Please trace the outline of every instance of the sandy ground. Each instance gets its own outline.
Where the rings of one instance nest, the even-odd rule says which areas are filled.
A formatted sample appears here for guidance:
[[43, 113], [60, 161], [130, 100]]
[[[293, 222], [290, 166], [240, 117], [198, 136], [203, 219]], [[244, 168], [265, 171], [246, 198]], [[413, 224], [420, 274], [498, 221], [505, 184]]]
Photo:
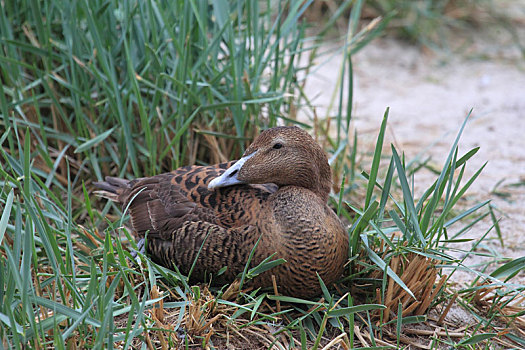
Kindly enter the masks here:
[[[465, 208], [490, 198], [500, 221], [504, 246], [497, 239], [494, 231], [489, 234], [489, 238], [479, 252], [493, 251], [502, 256], [515, 258], [525, 256], [525, 62], [516, 46], [507, 41], [494, 42], [492, 38], [477, 37], [475, 41], [469, 50], [458, 55], [448, 55], [421, 49], [393, 39], [380, 39], [373, 42], [353, 57], [354, 77], [353, 126], [358, 132], [360, 152], [373, 152], [378, 131], [385, 109], [390, 106], [390, 112], [385, 150], [390, 155], [390, 142], [411, 159], [416, 156], [431, 157], [430, 164], [437, 169], [442, 168], [461, 124], [472, 108], [473, 112], [459, 143], [460, 155], [475, 147], [480, 147], [478, 154], [468, 162], [467, 174], [471, 175], [486, 162], [488, 163], [481, 176], [469, 191], [462, 206]], [[341, 64], [342, 55], [333, 55], [328, 62], [320, 60], [314, 75], [310, 77], [306, 87], [306, 95], [315, 97], [314, 102], [319, 116], [331, 115], [327, 110]], [[415, 178], [416, 199], [437, 176], [428, 170], [417, 171]], [[491, 227], [492, 221], [486, 218], [468, 233], [468, 237], [480, 237]], [[460, 282], [470, 282], [473, 277], [460, 272], [455, 279]], [[516, 280], [525, 284], [525, 274], [523, 273]], [[480, 263], [480, 259], [471, 259], [470, 264]]]

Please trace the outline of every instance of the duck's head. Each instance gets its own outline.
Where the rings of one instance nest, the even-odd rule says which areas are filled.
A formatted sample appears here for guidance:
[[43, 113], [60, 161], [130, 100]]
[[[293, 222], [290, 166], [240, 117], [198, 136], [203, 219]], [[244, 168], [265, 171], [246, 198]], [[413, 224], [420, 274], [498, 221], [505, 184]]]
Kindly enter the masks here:
[[331, 172], [326, 155], [319, 145], [315, 142], [309, 134], [303, 130], [295, 127], [276, 127], [262, 132], [246, 150], [241, 158], [229, 168], [220, 176], [214, 179], [209, 184], [207, 188], [211, 189], [239, 184], [258, 184], [273, 183], [279, 186], [292, 185], [307, 188], [320, 196], [325, 202], [328, 198], [331, 186]]

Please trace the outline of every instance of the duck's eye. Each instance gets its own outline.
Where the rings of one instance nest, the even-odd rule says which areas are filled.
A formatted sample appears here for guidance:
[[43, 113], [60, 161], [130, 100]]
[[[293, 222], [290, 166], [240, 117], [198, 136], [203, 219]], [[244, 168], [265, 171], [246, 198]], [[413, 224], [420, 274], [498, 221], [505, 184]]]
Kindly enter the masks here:
[[280, 143], [276, 143], [273, 147], [273, 149], [279, 149], [283, 147], [284, 146]]

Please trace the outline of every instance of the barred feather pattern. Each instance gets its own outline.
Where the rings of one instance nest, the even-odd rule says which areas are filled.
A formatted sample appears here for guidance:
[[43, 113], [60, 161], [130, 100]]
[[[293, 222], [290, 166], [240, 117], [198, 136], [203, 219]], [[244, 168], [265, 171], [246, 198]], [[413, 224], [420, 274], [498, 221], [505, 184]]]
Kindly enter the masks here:
[[[331, 174], [325, 154], [307, 133], [297, 127], [280, 127], [264, 131], [244, 153], [251, 156], [237, 173], [245, 184], [209, 189], [209, 183], [223, 174], [235, 161], [209, 166], [188, 166], [160, 175], [132, 180], [109, 177], [95, 185], [99, 188], [98, 194], [121, 204], [123, 208], [129, 208], [132, 226], [137, 239], [147, 237], [146, 251], [153, 261], [172, 269], [175, 264], [182, 273], [191, 275], [195, 280], [207, 280], [226, 266], [226, 272], [212, 279], [218, 283], [231, 282], [243, 271], [253, 248], [259, 242], [251, 263], [252, 268], [274, 253], [274, 258], [284, 258], [287, 262], [261, 274], [252, 282], [255, 287], [268, 287], [272, 285], [272, 274], [276, 279], [281, 293], [301, 297], [311, 297], [321, 292], [317, 274], [329, 285], [341, 276], [348, 252], [348, 236], [340, 220], [326, 204], [331, 184]], [[280, 147], [274, 147], [277, 141]]]

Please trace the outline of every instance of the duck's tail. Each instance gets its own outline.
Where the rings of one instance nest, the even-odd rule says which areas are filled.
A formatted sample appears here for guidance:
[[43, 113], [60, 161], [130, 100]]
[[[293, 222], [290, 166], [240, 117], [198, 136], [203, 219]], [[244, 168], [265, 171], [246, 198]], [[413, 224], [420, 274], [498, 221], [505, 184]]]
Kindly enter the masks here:
[[107, 176], [104, 181], [98, 182], [93, 183], [99, 190], [92, 192], [97, 196], [108, 199], [115, 202], [121, 202], [121, 196], [125, 190], [130, 189], [130, 180]]

